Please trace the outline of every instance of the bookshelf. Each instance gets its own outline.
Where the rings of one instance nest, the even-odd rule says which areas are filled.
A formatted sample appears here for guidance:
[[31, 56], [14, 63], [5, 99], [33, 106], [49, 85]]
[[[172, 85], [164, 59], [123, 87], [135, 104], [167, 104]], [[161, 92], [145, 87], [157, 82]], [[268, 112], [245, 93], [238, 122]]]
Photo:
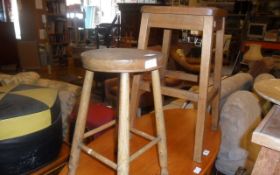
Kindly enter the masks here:
[[48, 43], [50, 47], [50, 49], [51, 61], [53, 65], [58, 65], [58, 64], [62, 65], [67, 63], [66, 48], [69, 43], [69, 32], [67, 26], [67, 20], [66, 13], [67, 9], [65, 0], [47, 0], [45, 1], [46, 5], [46, 27]]

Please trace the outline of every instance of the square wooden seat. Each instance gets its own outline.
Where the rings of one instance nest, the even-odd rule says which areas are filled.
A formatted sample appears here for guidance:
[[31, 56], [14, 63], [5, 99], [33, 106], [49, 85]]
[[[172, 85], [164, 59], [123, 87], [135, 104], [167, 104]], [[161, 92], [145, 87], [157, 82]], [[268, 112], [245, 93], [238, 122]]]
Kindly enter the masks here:
[[[161, 69], [162, 77], [168, 77], [195, 82], [199, 82], [199, 93], [194, 93], [189, 91], [171, 87], [161, 86], [161, 91], [163, 95], [190, 100], [198, 103], [194, 150], [194, 161], [201, 162], [204, 127], [206, 113], [208, 105], [211, 104], [212, 116], [212, 128], [217, 130], [219, 115], [219, 106], [221, 83], [221, 74], [223, 51], [224, 30], [226, 11], [216, 8], [188, 7], [153, 6], [144, 6], [142, 9], [142, 17], [139, 36], [138, 45], [138, 49], [146, 49], [148, 45], [150, 28], [164, 28], [162, 47], [162, 51], [164, 58], [164, 67]], [[166, 66], [168, 59], [171, 41], [172, 29], [187, 30], [198, 30], [203, 32], [200, 71], [199, 77], [196, 75], [188, 74], [184, 72], [167, 70]], [[132, 125], [137, 112], [140, 97], [143, 92], [151, 90], [149, 82], [143, 80], [140, 74], [134, 76], [132, 86], [131, 109]], [[210, 72], [210, 62], [213, 55], [212, 52], [214, 33], [216, 33], [215, 43], [214, 78], [213, 77], [214, 84], [211, 90], [208, 89], [208, 83]]]

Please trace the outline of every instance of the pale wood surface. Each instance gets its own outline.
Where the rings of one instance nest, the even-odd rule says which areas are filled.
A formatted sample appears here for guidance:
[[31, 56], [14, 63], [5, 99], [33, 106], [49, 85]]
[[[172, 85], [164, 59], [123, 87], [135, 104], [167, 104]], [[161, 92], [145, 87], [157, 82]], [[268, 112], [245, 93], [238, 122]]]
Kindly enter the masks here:
[[151, 13], [148, 25], [154, 27], [164, 28], [171, 29], [178, 29], [178, 26], [180, 26], [180, 29], [186, 29], [197, 30], [201, 30], [203, 27], [203, 16], [194, 16], [188, 15], [190, 16], [184, 15], [186, 16], [179, 14], [181, 13], [175, 14], [162, 14], [158, 13], [158, 14]]
[[153, 71], [152, 72], [152, 81], [154, 101], [155, 115], [155, 121], [156, 125], [157, 135], [160, 139], [159, 143], [158, 144], [158, 151], [159, 159], [161, 170], [161, 175], [168, 175], [167, 160], [167, 149], [166, 136], [166, 132], [163, 110], [162, 104], [163, 106], [161, 92], [160, 86], [161, 88], [160, 81], [159, 70], [155, 70]]
[[89, 71], [86, 71], [83, 88], [82, 89], [81, 99], [80, 102], [78, 114], [75, 127], [75, 130], [72, 143], [69, 165], [70, 168], [69, 175], [75, 175], [80, 156], [81, 149], [79, 145], [83, 138], [83, 135], [85, 130], [86, 120], [91, 91], [93, 78], [94, 77], [94, 73]]
[[[196, 118], [196, 111], [190, 110], [177, 109], [175, 110], [168, 110], [164, 112], [167, 133], [168, 163], [169, 175], [182, 175], [193, 174], [193, 170], [197, 166], [203, 169], [200, 174], [206, 174], [214, 162], [219, 149], [221, 135], [220, 130], [213, 132], [211, 129], [211, 118], [207, 114], [205, 125], [205, 140], [203, 145], [203, 149], [210, 150], [210, 154], [207, 157], [203, 156], [201, 163], [196, 163], [192, 161], [193, 153], [194, 137]], [[157, 150], [155, 146], [154, 147], [143, 154], [143, 155], [131, 162], [130, 169], [130, 175], [158, 174], [160, 173], [159, 162], [157, 155]], [[109, 168], [96, 160], [91, 158], [84, 153], [82, 153], [77, 173], [77, 175], [94, 175], [98, 174], [103, 175], [114, 175], [114, 170]], [[115, 129], [111, 129], [89, 144], [94, 149], [112, 160], [117, 160], [114, 152], [115, 148], [114, 135]], [[136, 128], [146, 132], [155, 136], [154, 118], [154, 114], [149, 114], [141, 118], [137, 118], [135, 124]], [[131, 144], [130, 148], [131, 154], [149, 142], [146, 140], [137, 136], [133, 135], [131, 139]], [[67, 165], [60, 174], [62, 175], [67, 173]]]
[[280, 151], [280, 107], [277, 105], [275, 105], [269, 112], [265, 118], [255, 130], [253, 133], [252, 140], [253, 142], [271, 149], [275, 150]]
[[254, 166], [254, 168], [252, 172], [252, 175], [280, 175], [280, 152], [264, 147], [263, 146], [258, 156], [258, 158]]
[[254, 84], [254, 88], [257, 93], [264, 98], [270, 101], [279, 105], [280, 105], [280, 80], [278, 79], [267, 79], [258, 82]]
[[[142, 84], [141, 79], [144, 77], [140, 74], [136, 74], [138, 75], [134, 75], [132, 83], [131, 92], [130, 110], [131, 110], [130, 114], [131, 122], [131, 127], [135, 126], [134, 125], [134, 121], [137, 115], [137, 113], [140, 101], [141, 95], [143, 91], [143, 90], [140, 89], [140, 85]], [[148, 27], [149, 17], [151, 15], [147, 14], [142, 14], [141, 22], [140, 27], [138, 42], [138, 49], [146, 49], [148, 44], [149, 37], [150, 31], [150, 27]], [[164, 59], [163, 62], [165, 62]]]
[[140, 98], [142, 92], [144, 92], [140, 90], [140, 84], [142, 76], [138, 74], [133, 76], [131, 90], [131, 95], [130, 100], [131, 98], [130, 105], [130, 127], [133, 128], [134, 126], [134, 120], [135, 120], [139, 105], [140, 101]]
[[265, 174], [270, 175], [280, 175], [280, 115], [280, 108], [278, 105], [274, 105], [272, 108], [263, 120], [255, 130], [252, 137], [252, 142], [256, 143], [262, 146], [261, 150], [259, 154], [253, 170], [252, 175], [261, 175]]
[[[136, 49], [124, 48], [106, 48], [104, 49], [98, 49], [84, 52], [81, 54], [83, 63], [83, 67], [88, 70], [94, 71], [107, 72], [115, 72], [113, 73], [122, 72], [140, 72], [149, 71], [157, 69], [163, 65], [162, 53], [156, 51]], [[155, 58], [155, 62], [151, 65], [148, 61], [154, 60]]]
[[[170, 45], [171, 30], [167, 29], [184, 29], [203, 30], [203, 37], [199, 85], [199, 94], [163, 86], [161, 90], [164, 95], [182, 98], [189, 98], [194, 101], [198, 101], [198, 114], [196, 129], [194, 161], [201, 162], [202, 151], [205, 115], [208, 104], [208, 84], [210, 67], [210, 62], [212, 55], [212, 44], [214, 29], [218, 30], [217, 35], [217, 40], [222, 40], [217, 42], [217, 47], [221, 47], [221, 48], [216, 48], [216, 63], [215, 80], [217, 91], [213, 91], [211, 97], [214, 101], [213, 105], [214, 109], [215, 120], [213, 122], [213, 129], [217, 128], [219, 108], [220, 80], [222, 60], [222, 47], [224, 28], [224, 17], [227, 13], [223, 10], [215, 8], [180, 7], [159, 7], [161, 6], [154, 7], [146, 6], [142, 8], [142, 18], [138, 44], [138, 48], [143, 49], [147, 48], [150, 29], [151, 27], [160, 28], [164, 28], [164, 33], [162, 51], [164, 58], [168, 58], [168, 56]], [[150, 86], [146, 83], [134, 81], [132, 87], [136, 87], [136, 84], [141, 85], [137, 87], [139, 91], [144, 90], [150, 90]], [[132, 94], [132, 107], [136, 107], [139, 100], [134, 98], [138, 95]], [[178, 80], [181, 76], [184, 80], [188, 76], [193, 79], [196, 78], [186, 75], [175, 73], [178, 74]], [[162, 75], [165, 75], [165, 66], [163, 66]], [[135, 112], [130, 115], [134, 118], [136, 116]], [[133, 92], [131, 93], [141, 94], [137, 92]], [[138, 109], [132, 109], [132, 111], [136, 111]], [[164, 60], [165, 64], [168, 60]]]
[[143, 6], [142, 8], [142, 12], [147, 13], [151, 13], [170, 14], [180, 14], [185, 15], [204, 16], [217, 16], [222, 17], [227, 15], [227, 12], [224, 10], [216, 8], [212, 8], [206, 7], [208, 8], [202, 7], [188, 7], [184, 6], [178, 7], [171, 6], [173, 7], [167, 6]]
[[119, 113], [118, 134], [118, 159], [117, 164], [118, 162], [117, 169], [117, 174], [120, 175], [128, 175], [129, 173], [129, 137], [130, 139], [129, 132], [130, 128], [129, 127], [129, 89], [130, 91], [129, 74], [127, 73], [121, 73], [120, 80], [120, 90], [119, 109]]
[[221, 19], [215, 21], [219, 21], [218, 23], [222, 25], [221, 28], [221, 29], [216, 32], [216, 39], [215, 44], [216, 42], [215, 57], [214, 77], [214, 82], [213, 89], [217, 90], [217, 94], [214, 96], [212, 104], [212, 114], [213, 118], [212, 123], [212, 129], [217, 129], [218, 127], [219, 121], [220, 107], [219, 109], [220, 104], [221, 88], [221, 78], [222, 74], [223, 56], [224, 33], [225, 25], [225, 18], [219, 18]]
[[164, 31], [162, 45], [162, 49], [164, 64], [163, 68], [166, 69], [166, 68], [168, 61], [169, 54], [170, 50], [171, 38], [172, 34], [172, 30], [167, 30], [165, 29]]
[[202, 44], [201, 57], [200, 73], [199, 84], [198, 106], [197, 118], [196, 127], [195, 138], [194, 159], [195, 161], [199, 162], [201, 161], [202, 147], [204, 136], [204, 126], [207, 107], [207, 101], [208, 85], [210, 69], [211, 52], [212, 48], [213, 29], [214, 21], [212, 16], [205, 16], [204, 19]]
[[198, 76], [193, 74], [186, 73], [181, 71], [175, 71], [165, 70], [164, 72], [164, 76], [167, 77], [173, 78], [177, 78], [181, 80], [189, 81], [194, 82], [198, 82]]

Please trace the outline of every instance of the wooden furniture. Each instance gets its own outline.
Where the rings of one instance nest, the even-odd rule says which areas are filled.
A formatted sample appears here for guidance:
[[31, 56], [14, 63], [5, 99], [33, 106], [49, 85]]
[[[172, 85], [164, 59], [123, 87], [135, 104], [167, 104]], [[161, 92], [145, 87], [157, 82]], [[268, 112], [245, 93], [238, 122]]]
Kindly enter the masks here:
[[[220, 130], [214, 132], [211, 129], [211, 117], [207, 116], [205, 123], [205, 140], [203, 146], [203, 148], [210, 151], [208, 156], [203, 156], [202, 163], [197, 163], [192, 160], [193, 147], [194, 141], [194, 134], [196, 119], [196, 110], [172, 109], [170, 110], [165, 110], [164, 114], [166, 126], [168, 158], [168, 169], [170, 175], [185, 175], [194, 174], [193, 170], [197, 167], [201, 168], [199, 175], [205, 175], [211, 172], [212, 166], [219, 151], [219, 147], [221, 140], [220, 138], [221, 134]], [[130, 169], [130, 175], [150, 175], [159, 174], [159, 169], [157, 156], [157, 148], [153, 147], [136, 160], [131, 162]], [[115, 128], [112, 128], [89, 144], [89, 147], [94, 149], [111, 160], [116, 160], [116, 156], [114, 153], [116, 146], [114, 143]], [[77, 172], [80, 175], [92, 175], [96, 174], [105, 175], [114, 175], [114, 171], [96, 160], [92, 160], [89, 156], [82, 152], [81, 158]], [[154, 113], [150, 113], [135, 120], [135, 128], [139, 129], [152, 135], [154, 135], [155, 131], [153, 127], [154, 119]], [[146, 140], [134, 135], [132, 135], [131, 140], [131, 152], [133, 153], [148, 142]], [[61, 175], [65, 175], [68, 171], [66, 165], [60, 174]]]
[[280, 117], [279, 119], [280, 112], [280, 108], [278, 105], [274, 105], [270, 111], [253, 133], [252, 139], [252, 143], [253, 142], [262, 146], [261, 150], [259, 154], [253, 170], [252, 175], [279, 175], [280, 173]]
[[9, 22], [0, 22], [0, 54], [2, 55], [0, 61], [0, 70], [3, 65], [15, 64], [18, 68], [20, 65], [17, 49], [17, 43], [14, 30], [13, 23]]
[[[20, 59], [21, 67], [25, 69], [29, 69], [36, 68], [40, 67], [40, 59], [38, 50], [38, 43], [35, 41], [25, 41], [19, 40], [17, 43], [18, 50], [18, 54]], [[29, 59], [33, 58], [32, 59], [32, 60]]]
[[[212, 116], [213, 114], [212, 126], [213, 130], [218, 128], [219, 112], [219, 107], [221, 76], [221, 72], [223, 52], [224, 24], [226, 12], [216, 8], [205, 8], [183, 7], [171, 7], [149, 6], [142, 7], [142, 18], [138, 44], [139, 49], [147, 49], [150, 28], [154, 27], [159, 28], [164, 28], [162, 47], [162, 51], [164, 56], [164, 65], [162, 71], [162, 75], [164, 76], [195, 82], [197, 82], [198, 76], [177, 71], [166, 70], [166, 66], [168, 59], [171, 39], [172, 29], [180, 29], [203, 30], [202, 48], [199, 83], [199, 93], [194, 93], [184, 90], [163, 86], [161, 88], [162, 94], [165, 95], [188, 100], [198, 102], [197, 118], [195, 135], [194, 154], [194, 160], [197, 162], [201, 162], [205, 118], [208, 105], [212, 103]], [[149, 82], [141, 80], [141, 75], [135, 75], [132, 84], [131, 114], [132, 118], [135, 118], [137, 109], [138, 108], [139, 98], [144, 91], [150, 91]], [[210, 68], [210, 62], [212, 55], [213, 32], [216, 32], [216, 45], [215, 54], [214, 77], [213, 79], [214, 83], [212, 90], [208, 93], [208, 84]], [[134, 119], [130, 120], [133, 122]]]
[[[154, 145], [158, 144], [160, 168], [161, 175], [168, 175], [167, 164], [166, 139], [165, 132], [165, 126], [163, 117], [162, 102], [160, 88], [160, 79], [158, 70], [163, 64], [162, 54], [159, 52], [136, 49], [106, 48], [108, 49], [100, 49], [89, 51], [82, 53], [82, 59], [84, 68], [87, 70], [86, 72], [78, 114], [72, 146], [71, 155], [69, 163], [69, 174], [74, 175], [77, 169], [81, 150], [86, 152], [93, 157], [117, 171], [117, 175], [129, 175], [129, 162], [138, 157]], [[119, 112], [118, 137], [117, 163], [103, 156], [87, 146], [83, 143], [83, 139], [114, 125], [116, 122], [115, 120], [90, 131], [84, 133], [87, 113], [90, 96], [93, 77], [95, 71], [97, 72], [120, 73], [120, 89]], [[156, 124], [157, 136], [153, 136], [133, 128], [130, 129], [129, 122], [129, 99], [130, 91], [129, 74], [138, 72], [151, 72], [152, 76], [154, 100], [156, 115]], [[129, 131], [150, 141], [150, 142], [130, 156], [129, 141]], [[104, 143], [105, 147], [108, 143]]]
[[[121, 13], [121, 38], [130, 37], [132, 44], [137, 45], [137, 42], [139, 37], [139, 33], [141, 18], [141, 8], [146, 5], [150, 5], [157, 6], [161, 4], [159, 4], [131, 3], [118, 3], [118, 6]], [[160, 35], [162, 35], [162, 29], [157, 29], [155, 28], [151, 30], [150, 44], [152, 45], [161, 44], [161, 40]]]
[[[103, 39], [104, 44], [107, 48], [111, 47], [114, 40], [115, 39], [117, 40], [115, 41], [119, 42], [120, 28], [120, 16], [118, 15], [116, 15], [113, 20], [112, 23], [102, 23], [96, 26], [96, 30], [95, 34], [96, 40], [96, 46], [98, 50], [99, 48], [100, 43], [100, 39], [99, 35], [101, 35]], [[117, 44], [118, 45], [119, 43], [118, 42]]]
[[255, 130], [252, 137], [252, 142], [253, 142], [262, 146], [261, 150], [259, 154], [253, 170], [252, 175], [260, 175], [264, 174], [271, 175], [279, 175], [280, 173], [280, 117], [279, 119], [280, 111], [280, 98], [279, 94], [280, 80], [278, 79], [266, 79], [258, 82], [254, 84], [254, 90], [262, 97], [277, 104], [272, 107], [272, 108], [260, 124]]
[[260, 81], [256, 83], [255, 82], [254, 88], [258, 94], [262, 96], [264, 98], [270, 101], [279, 105], [280, 105], [280, 88], [279, 90], [280, 84], [280, 80], [278, 79], [268, 79]]
[[260, 46], [264, 49], [279, 50], [280, 50], [280, 42], [276, 42], [262, 41], [252, 41], [249, 40], [242, 42], [242, 48], [243, 48], [242, 50], [244, 51], [244, 48], [247, 46], [249, 46], [253, 44], [260, 45], [262, 45]]
[[54, 0], [45, 0], [46, 6], [46, 21], [47, 40], [50, 47], [52, 62], [54, 64], [66, 64], [67, 60], [66, 53], [66, 47], [69, 43], [69, 34], [67, 26], [66, 9], [66, 1], [64, 0], [52, 1]]
[[[39, 52], [40, 45], [45, 44], [46, 42], [46, 37], [43, 32], [45, 27], [44, 26], [44, 21], [43, 23], [42, 18], [46, 13], [44, 3], [42, 4], [43, 6], [39, 8], [36, 4], [37, 0], [31, 0], [29, 1], [25, 1], [22, 3], [20, 3], [19, 10], [19, 18], [21, 34], [21, 40], [18, 40], [19, 54], [20, 61], [22, 69], [38, 69], [42, 67], [40, 66], [44, 66], [41, 61], [39, 56], [40, 50]], [[31, 54], [27, 52], [30, 48]], [[34, 57], [30, 55], [38, 55]], [[41, 2], [45, 2], [45, 0], [44, 1]]]

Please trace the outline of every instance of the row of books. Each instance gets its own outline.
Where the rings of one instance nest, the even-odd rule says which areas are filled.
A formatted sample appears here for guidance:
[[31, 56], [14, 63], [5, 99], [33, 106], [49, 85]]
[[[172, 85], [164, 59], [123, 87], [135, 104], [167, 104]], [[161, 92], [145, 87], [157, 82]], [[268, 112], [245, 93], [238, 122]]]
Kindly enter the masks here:
[[60, 45], [58, 44], [64, 45], [68, 43], [70, 38], [68, 33], [65, 33], [61, 35], [55, 35], [57, 34], [53, 35], [49, 35], [49, 41], [51, 45], [56, 45], [54, 44]]
[[49, 23], [48, 21], [47, 29], [49, 34], [61, 34], [65, 32], [66, 30], [65, 22], [61, 21], [50, 21]]
[[47, 2], [47, 9], [48, 13], [53, 14], [66, 14], [67, 10], [66, 4], [64, 2], [60, 2], [51, 1]]
[[52, 58], [53, 56], [52, 61], [58, 60], [56, 59], [59, 59], [65, 55], [66, 55], [66, 51], [65, 47], [54, 47], [52, 50]]

